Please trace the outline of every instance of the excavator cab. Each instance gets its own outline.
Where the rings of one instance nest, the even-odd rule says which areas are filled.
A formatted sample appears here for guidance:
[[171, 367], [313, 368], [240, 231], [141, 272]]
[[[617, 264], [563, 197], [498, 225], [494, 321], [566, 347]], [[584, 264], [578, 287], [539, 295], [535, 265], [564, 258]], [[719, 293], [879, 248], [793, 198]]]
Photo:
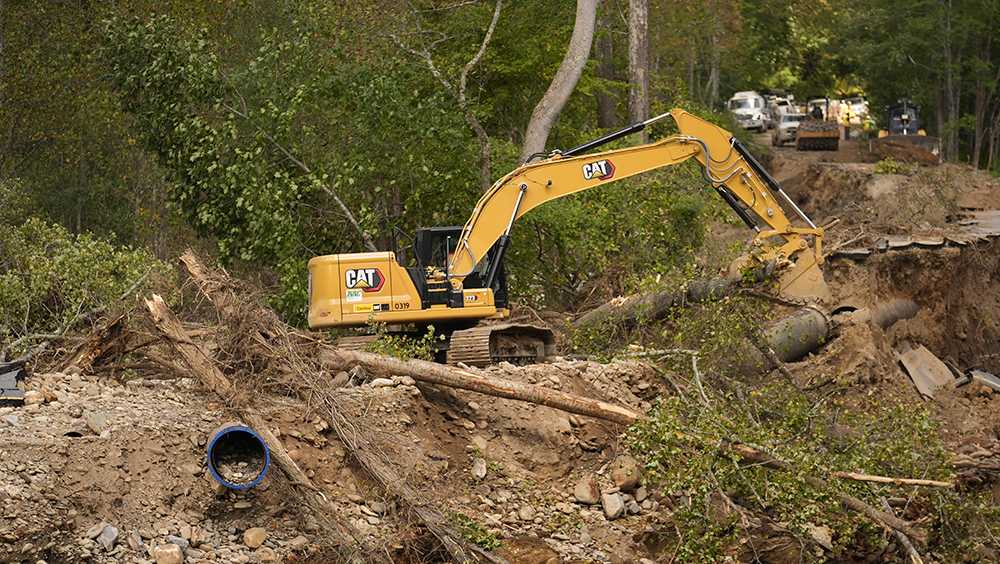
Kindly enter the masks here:
[[[463, 226], [438, 226], [417, 229], [414, 236], [413, 249], [416, 265], [406, 268], [418, 289], [424, 287], [420, 294], [430, 297], [425, 282], [430, 271], [447, 272], [449, 263], [452, 258], [463, 231]], [[472, 288], [492, 288], [494, 303], [497, 309], [508, 308], [508, 283], [502, 256], [498, 258], [500, 252], [496, 243], [465, 279], [465, 286]], [[487, 287], [487, 280], [491, 265], [499, 260], [493, 282]], [[435, 302], [428, 299], [428, 303], [448, 303], [445, 301]]]

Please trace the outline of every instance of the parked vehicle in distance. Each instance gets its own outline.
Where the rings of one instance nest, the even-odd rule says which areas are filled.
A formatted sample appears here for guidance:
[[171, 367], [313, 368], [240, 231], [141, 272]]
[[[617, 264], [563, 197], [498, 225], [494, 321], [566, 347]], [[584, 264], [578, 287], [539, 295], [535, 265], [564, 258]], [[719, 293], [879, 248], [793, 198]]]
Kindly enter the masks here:
[[770, 103], [770, 108], [771, 115], [776, 124], [780, 122], [781, 116], [788, 113], [797, 113], [796, 109], [788, 98], [782, 97], [775, 97]]
[[745, 91], [743, 92], [737, 92], [728, 100], [727, 107], [734, 116], [738, 124], [745, 129], [755, 130], [759, 132], [767, 131], [769, 118], [764, 98], [755, 91]]
[[857, 125], [863, 124], [869, 116], [869, 106], [867, 101], [862, 95], [847, 97], [843, 102], [847, 107], [849, 112], [848, 119], [849, 123]]
[[789, 141], [795, 141], [796, 135], [800, 122], [806, 119], [807, 115], [799, 113], [786, 113], [781, 115], [772, 135], [772, 146], [780, 146]]

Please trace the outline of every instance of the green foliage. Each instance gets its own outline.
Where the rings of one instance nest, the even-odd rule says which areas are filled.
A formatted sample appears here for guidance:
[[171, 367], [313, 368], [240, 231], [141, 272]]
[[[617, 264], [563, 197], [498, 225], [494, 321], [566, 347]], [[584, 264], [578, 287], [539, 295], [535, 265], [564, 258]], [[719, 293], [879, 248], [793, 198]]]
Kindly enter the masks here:
[[452, 524], [454, 525], [463, 539], [480, 547], [486, 550], [494, 550], [499, 548], [502, 544], [495, 534], [489, 531], [484, 527], [473, 519], [461, 513], [453, 512], [450, 514]]
[[[947, 456], [928, 413], [905, 406], [875, 401], [859, 410], [827, 398], [812, 400], [784, 383], [772, 383], [744, 394], [713, 397], [709, 406], [674, 396], [657, 405], [646, 419], [631, 428], [626, 438], [631, 450], [644, 459], [648, 478], [677, 502], [674, 515], [681, 532], [677, 558], [684, 561], [713, 561], [748, 532], [738, 525], [718, 517], [710, 505], [711, 496], [721, 491], [743, 507], [752, 509], [804, 536], [807, 526], [829, 526], [834, 532], [834, 555], [878, 529], [860, 515], [844, 512], [836, 492], [849, 493], [877, 506], [879, 497], [889, 495], [890, 488], [865, 483], [831, 480], [825, 489], [806, 482], [807, 477], [826, 477], [830, 471], [859, 471], [881, 475], [949, 479], [951, 472]], [[753, 464], [747, 464], [718, 446], [726, 441], [753, 445], [790, 464], [793, 471], [778, 472]], [[928, 494], [916, 492], [918, 499]]]
[[170, 267], [152, 258], [148, 252], [114, 245], [105, 240], [86, 234], [74, 236], [61, 226], [32, 217], [16, 227], [8, 225], [0, 230], [0, 342], [9, 342], [33, 333], [53, 333], [92, 309], [113, 304], [123, 293], [145, 275], [166, 273]]
[[444, 335], [436, 335], [433, 325], [428, 326], [426, 331], [418, 336], [407, 334], [397, 334], [389, 332], [385, 324], [369, 319], [368, 331], [378, 337], [365, 347], [366, 351], [392, 356], [402, 359], [416, 359], [430, 361], [434, 360], [435, 345], [436, 341], [444, 339]]
[[877, 174], [908, 174], [912, 173], [914, 168], [913, 165], [895, 160], [892, 156], [887, 156], [875, 164], [874, 171]]

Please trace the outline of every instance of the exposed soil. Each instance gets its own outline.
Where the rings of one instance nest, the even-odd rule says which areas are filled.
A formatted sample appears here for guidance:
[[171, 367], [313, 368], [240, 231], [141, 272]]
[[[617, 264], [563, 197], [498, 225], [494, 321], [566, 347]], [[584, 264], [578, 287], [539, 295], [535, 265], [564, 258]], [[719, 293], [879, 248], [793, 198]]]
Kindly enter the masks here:
[[[205, 446], [211, 432], [233, 418], [225, 405], [189, 380], [169, 374], [112, 377], [110, 372], [78, 373], [34, 373], [25, 384], [40, 394], [29, 406], [0, 408], [0, 561], [95, 562], [152, 562], [155, 547], [172, 543], [183, 547], [186, 562], [331, 561], [323, 519], [298, 500], [289, 480], [273, 468], [260, 486], [241, 494], [218, 487], [205, 469]], [[574, 491], [582, 477], [595, 476], [601, 490], [612, 491], [611, 463], [621, 454], [620, 426], [535, 405], [455, 390], [419, 385], [407, 378], [375, 380], [364, 374], [333, 374], [345, 409], [365, 427], [402, 475], [455, 523], [465, 516], [504, 543], [499, 553], [515, 563], [668, 561], [671, 546], [653, 533], [668, 515], [657, 492], [643, 488], [622, 491], [623, 515], [609, 519], [601, 505], [581, 502]], [[896, 361], [895, 350], [917, 342], [962, 370], [976, 368], [1000, 374], [1000, 244], [994, 240], [958, 248], [908, 249], [873, 254], [864, 260], [832, 259], [824, 267], [840, 309], [836, 339], [790, 368], [804, 386], [835, 386], [859, 405], [876, 396], [929, 406], [942, 424], [942, 434], [955, 451], [1000, 442], [1000, 395], [977, 383], [942, 391], [931, 401], [921, 398]], [[842, 219], [830, 234], [831, 245], [853, 238], [868, 243], [881, 234], [947, 230], [962, 210], [1000, 208], [1000, 189], [994, 181], [960, 166], [918, 167], [905, 174], [883, 175], [863, 161], [855, 142], [843, 142], [836, 153], [776, 149], [772, 164], [789, 193], [819, 222]], [[310, 404], [272, 394], [262, 414], [291, 456], [336, 508], [336, 518], [352, 525], [398, 561], [413, 561], [424, 536], [408, 511], [370, 482]], [[671, 391], [665, 379], [648, 365], [632, 362], [604, 363], [562, 360], [517, 371], [504, 364], [478, 372], [614, 402], [642, 412]], [[884, 329], [851, 321], [846, 313], [895, 298], [910, 298], [920, 306], [917, 316]], [[253, 479], [260, 461], [217, 461], [236, 482]], [[104, 523], [118, 534], [109, 545], [94, 539], [109, 533]], [[261, 544], [250, 530], [259, 527], [267, 533]]]

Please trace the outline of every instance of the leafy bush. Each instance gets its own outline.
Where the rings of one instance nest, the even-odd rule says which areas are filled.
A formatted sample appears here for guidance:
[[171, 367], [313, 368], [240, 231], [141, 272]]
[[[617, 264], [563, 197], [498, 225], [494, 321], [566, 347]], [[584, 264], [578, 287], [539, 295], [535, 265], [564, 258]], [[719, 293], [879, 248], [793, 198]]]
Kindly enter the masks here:
[[[849, 481], [831, 481], [827, 488], [818, 488], [806, 482], [807, 476], [826, 477], [830, 471], [861, 471], [878, 475], [949, 479], [951, 472], [947, 456], [928, 413], [907, 407], [874, 401], [862, 411], [827, 397], [814, 402], [785, 383], [773, 383], [744, 394], [714, 397], [710, 405], [674, 397], [657, 404], [647, 418], [630, 429], [627, 442], [635, 453], [644, 458], [648, 479], [676, 502], [674, 516], [680, 531], [677, 558], [683, 561], [716, 561], [724, 550], [737, 546], [748, 532], [737, 523], [714, 517], [710, 499], [721, 492], [741, 505], [805, 537], [810, 526], [828, 526], [833, 532], [835, 556], [848, 547], [866, 542], [867, 535], [881, 530], [861, 515], [844, 511], [837, 492], [849, 493], [878, 507], [880, 495], [889, 497], [892, 487]], [[776, 472], [754, 464], [741, 464], [739, 458], [718, 449], [725, 440], [758, 446], [791, 465], [793, 472]], [[917, 504], [940, 492], [914, 492]]]
[[366, 351], [392, 356], [403, 359], [415, 359], [433, 361], [435, 349], [434, 344], [437, 339], [444, 339], [444, 335], [436, 335], [433, 325], [429, 326], [426, 332], [419, 336], [389, 333], [385, 324], [369, 321], [368, 331], [376, 336], [376, 339], [365, 347]]
[[117, 247], [106, 241], [87, 234], [73, 236], [64, 227], [31, 217], [19, 226], [0, 225], [0, 343], [7, 343], [29, 334], [54, 332], [90, 310], [111, 304], [146, 273], [166, 273], [170, 267], [151, 256], [148, 252], [127, 247]]
[[913, 165], [898, 161], [891, 156], [887, 156], [875, 164], [874, 171], [877, 174], [910, 174], [913, 170]]

